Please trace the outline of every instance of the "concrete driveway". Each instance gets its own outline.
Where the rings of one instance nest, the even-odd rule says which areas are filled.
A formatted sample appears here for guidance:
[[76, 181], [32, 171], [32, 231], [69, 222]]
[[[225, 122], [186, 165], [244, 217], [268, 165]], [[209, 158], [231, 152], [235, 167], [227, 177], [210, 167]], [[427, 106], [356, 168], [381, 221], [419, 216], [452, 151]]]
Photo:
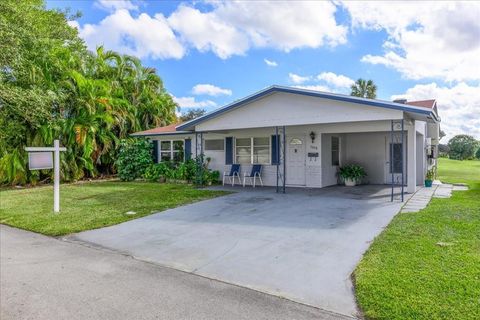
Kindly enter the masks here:
[[400, 210], [402, 203], [398, 201], [390, 202], [389, 189], [382, 186], [362, 186], [353, 188], [343, 187], [333, 187], [315, 190], [311, 189], [289, 189], [287, 194], [277, 194], [270, 188], [236, 188], [237, 193], [177, 208], [114, 226], [85, 232], [74, 235], [75, 239], [127, 253], [138, 258], [203, 276], [247, 287], [345, 315], [353, 315], [357, 313], [350, 276], [352, 272], [371, 242]]

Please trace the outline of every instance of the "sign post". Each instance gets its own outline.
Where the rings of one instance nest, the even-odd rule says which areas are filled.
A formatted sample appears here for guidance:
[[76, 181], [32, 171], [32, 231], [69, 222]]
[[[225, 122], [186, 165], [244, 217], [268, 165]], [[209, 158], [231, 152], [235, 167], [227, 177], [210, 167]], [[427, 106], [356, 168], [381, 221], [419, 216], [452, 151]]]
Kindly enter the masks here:
[[[54, 140], [54, 147], [26, 147], [25, 149], [29, 154], [29, 170], [36, 170], [51, 169], [53, 166], [54, 172], [54, 212], [58, 213], [60, 210], [60, 151], [66, 151], [66, 147], [60, 147], [59, 140]], [[52, 151], [53, 153], [53, 160], [52, 157]]]

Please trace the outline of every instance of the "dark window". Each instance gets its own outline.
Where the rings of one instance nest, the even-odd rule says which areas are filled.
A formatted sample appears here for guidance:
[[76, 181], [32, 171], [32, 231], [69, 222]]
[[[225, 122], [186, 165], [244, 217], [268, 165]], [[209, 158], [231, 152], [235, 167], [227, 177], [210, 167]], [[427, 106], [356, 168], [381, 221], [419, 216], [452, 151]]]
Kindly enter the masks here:
[[205, 150], [208, 151], [223, 151], [224, 149], [224, 140], [222, 139], [213, 139], [209, 140], [205, 140]]
[[393, 167], [393, 173], [401, 173], [402, 171], [402, 154], [403, 150], [402, 145], [401, 143], [393, 143], [395, 144], [390, 144], [389, 156], [391, 160], [392, 158], [392, 145], [393, 147], [393, 161], [390, 161], [390, 173], [392, 173], [392, 165]]
[[169, 161], [180, 162], [184, 161], [184, 141], [182, 140], [170, 140], [166, 141], [162, 141], [160, 145], [160, 156], [161, 161]]
[[332, 166], [339, 166], [339, 152], [340, 154], [339, 146], [340, 148], [339, 141], [339, 137], [332, 137], [331, 140], [331, 148], [332, 162]]

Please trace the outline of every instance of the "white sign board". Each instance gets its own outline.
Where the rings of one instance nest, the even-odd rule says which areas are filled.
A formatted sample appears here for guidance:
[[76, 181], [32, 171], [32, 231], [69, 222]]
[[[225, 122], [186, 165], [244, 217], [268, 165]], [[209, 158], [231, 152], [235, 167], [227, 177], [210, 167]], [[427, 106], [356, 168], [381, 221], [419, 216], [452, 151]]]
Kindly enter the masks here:
[[[60, 208], [60, 151], [66, 151], [66, 147], [60, 147], [60, 143], [59, 140], [54, 140], [54, 147], [26, 147], [25, 149], [29, 154], [29, 169], [32, 170], [49, 169], [54, 168], [54, 212], [59, 212]], [[53, 157], [52, 152], [54, 155]]]
[[51, 152], [30, 152], [28, 153], [29, 161], [29, 169], [32, 170], [38, 170], [49, 169], [53, 168], [53, 153]]

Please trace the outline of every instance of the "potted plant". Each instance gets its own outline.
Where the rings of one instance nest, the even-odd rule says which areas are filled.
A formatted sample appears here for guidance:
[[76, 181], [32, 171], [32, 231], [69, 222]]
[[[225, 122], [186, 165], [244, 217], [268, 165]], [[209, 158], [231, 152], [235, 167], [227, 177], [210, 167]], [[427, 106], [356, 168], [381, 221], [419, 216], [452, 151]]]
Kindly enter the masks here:
[[339, 175], [343, 180], [346, 186], [354, 186], [363, 178], [367, 175], [363, 167], [360, 166], [355, 164], [350, 164], [344, 166], [339, 169]]
[[433, 181], [435, 177], [435, 172], [433, 168], [426, 172], [425, 183], [425, 187], [432, 187]]

